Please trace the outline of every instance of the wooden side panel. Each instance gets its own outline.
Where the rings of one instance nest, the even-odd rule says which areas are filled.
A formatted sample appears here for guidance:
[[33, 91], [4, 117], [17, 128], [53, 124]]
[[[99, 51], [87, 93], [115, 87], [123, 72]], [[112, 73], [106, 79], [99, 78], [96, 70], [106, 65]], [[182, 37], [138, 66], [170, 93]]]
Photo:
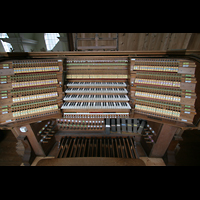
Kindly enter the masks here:
[[161, 130], [156, 142], [153, 146], [151, 151], [149, 157], [162, 157], [165, 153], [174, 135], [177, 130], [177, 128], [166, 124], [164, 124]]

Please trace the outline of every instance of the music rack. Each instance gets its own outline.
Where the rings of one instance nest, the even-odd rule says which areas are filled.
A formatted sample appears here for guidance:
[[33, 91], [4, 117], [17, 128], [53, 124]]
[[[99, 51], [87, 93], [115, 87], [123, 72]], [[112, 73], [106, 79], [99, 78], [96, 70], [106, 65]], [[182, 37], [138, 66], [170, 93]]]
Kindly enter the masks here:
[[[116, 146], [119, 142], [131, 140], [135, 142], [134, 148], [137, 155], [141, 155], [141, 144], [146, 156], [154, 157], [162, 157], [170, 145], [173, 138], [178, 138], [177, 143], [179, 142], [182, 132], [187, 129], [198, 129], [197, 123], [199, 114], [198, 103], [198, 75], [199, 63], [192, 58], [175, 57], [165, 58], [144, 56], [139, 58], [132, 55], [120, 56], [113, 52], [112, 56], [99, 54], [94, 56], [80, 52], [74, 55], [60, 56], [52, 58], [50, 54], [46, 57], [41, 55], [41, 58], [28, 58], [8, 59], [0, 62], [0, 91], [1, 97], [0, 102], [1, 106], [0, 119], [0, 124], [2, 128], [8, 128], [12, 127], [12, 131], [18, 140], [21, 140], [27, 151], [34, 152], [33, 156], [55, 156], [59, 154], [62, 145], [69, 145], [63, 141], [72, 141], [68, 137], [72, 137], [79, 141], [74, 147], [78, 149], [82, 141], [87, 141], [88, 146], [90, 139], [95, 144], [90, 148], [95, 148], [100, 138], [105, 137], [107, 142], [101, 148], [108, 148], [109, 141], [117, 141]], [[115, 148], [129, 148], [129, 144], [126, 142], [121, 146]], [[24, 160], [27, 165], [31, 164], [32, 159]], [[120, 155], [125, 155], [124, 149]], [[95, 154], [100, 156], [100, 151]], [[69, 151], [74, 152], [70, 148]]]

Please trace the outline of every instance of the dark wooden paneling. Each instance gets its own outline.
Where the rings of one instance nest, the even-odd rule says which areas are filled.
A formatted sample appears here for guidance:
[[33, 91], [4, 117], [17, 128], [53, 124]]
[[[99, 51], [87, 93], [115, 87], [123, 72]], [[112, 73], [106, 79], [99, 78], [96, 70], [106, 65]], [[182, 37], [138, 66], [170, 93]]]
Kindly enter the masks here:
[[185, 130], [182, 135], [183, 141], [180, 142], [180, 149], [176, 155], [176, 166], [200, 166], [200, 144], [200, 130]]
[[14, 135], [13, 135], [11, 131], [5, 130], [1, 130], [0, 133], [0, 166], [20, 166], [22, 162], [22, 157], [17, 154], [16, 150], [16, 146], [17, 140]]

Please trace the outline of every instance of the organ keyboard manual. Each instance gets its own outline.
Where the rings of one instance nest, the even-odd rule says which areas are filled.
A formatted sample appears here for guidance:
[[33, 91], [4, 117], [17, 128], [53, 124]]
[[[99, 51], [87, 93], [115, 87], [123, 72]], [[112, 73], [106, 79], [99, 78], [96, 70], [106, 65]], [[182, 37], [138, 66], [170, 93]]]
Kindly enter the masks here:
[[88, 52], [53, 52], [39, 53], [33, 52], [20, 55], [1, 53], [0, 68], [0, 129], [11, 129], [16, 138], [26, 147], [24, 155], [29, 152], [29, 159], [24, 156], [24, 163], [29, 166], [36, 156], [53, 156], [57, 158], [80, 157], [112, 157], [137, 159], [142, 155], [153, 157], [162, 157], [171, 144], [172, 140], [179, 142], [182, 132], [187, 129], [196, 129], [200, 126], [199, 97], [200, 58], [194, 54], [188, 55], [176, 55], [158, 52], [142, 54], [135, 52], [109, 52], [96, 52], [95, 55]]

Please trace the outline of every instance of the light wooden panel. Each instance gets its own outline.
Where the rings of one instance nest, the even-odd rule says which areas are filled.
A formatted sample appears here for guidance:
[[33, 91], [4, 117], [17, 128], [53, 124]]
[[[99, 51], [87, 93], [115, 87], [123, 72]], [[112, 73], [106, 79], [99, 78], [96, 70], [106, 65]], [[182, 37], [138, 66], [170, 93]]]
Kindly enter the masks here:
[[[117, 38], [117, 34], [115, 33], [98, 33], [98, 38], [102, 38], [104, 40], [99, 39], [96, 41], [93, 39], [96, 37], [96, 33], [77, 33], [77, 37], [78, 39], [77, 43], [77, 47], [83, 47], [82, 51], [83, 50], [88, 50], [83, 48], [85, 47], [86, 48], [91, 47], [91, 49], [93, 49], [92, 46], [94, 47], [95, 46], [102, 47], [103, 50], [103, 47], [107, 47], [116, 46], [117, 42], [116, 40], [113, 40], [113, 38]], [[82, 40], [79, 38], [84, 38], [87, 40]], [[74, 35], [74, 39], [75, 41], [75, 37]], [[98, 50], [97, 48], [96, 50]]]
[[[192, 41], [189, 47], [191, 49], [195, 49], [199, 50], [200, 48], [200, 34], [196, 35], [192, 37], [193, 33], [119, 33], [119, 51], [140, 50], [145, 50], [143, 51], [150, 50], [159, 50], [180, 49], [187, 49], [191, 39], [192, 38]], [[199, 40], [196, 45], [194, 41], [195, 41]]]
[[200, 50], [200, 33], [193, 33], [189, 42], [187, 49], [190, 50]]
[[[118, 50], [121, 51], [139, 51], [158, 50], [184, 49], [191, 50], [200, 50], [200, 33], [118, 33]], [[80, 45], [85, 46], [89, 46], [94, 45], [89, 41], [80, 41]], [[85, 33], [85, 37], [95, 37], [95, 33]], [[102, 41], [102, 45], [104, 45], [111, 46], [110, 41]], [[108, 33], [99, 33], [100, 38], [101, 37], [108, 37]], [[79, 32], [78, 37], [83, 37], [84, 33], [80, 33]], [[111, 33], [111, 37], [115, 37], [115, 33]]]

